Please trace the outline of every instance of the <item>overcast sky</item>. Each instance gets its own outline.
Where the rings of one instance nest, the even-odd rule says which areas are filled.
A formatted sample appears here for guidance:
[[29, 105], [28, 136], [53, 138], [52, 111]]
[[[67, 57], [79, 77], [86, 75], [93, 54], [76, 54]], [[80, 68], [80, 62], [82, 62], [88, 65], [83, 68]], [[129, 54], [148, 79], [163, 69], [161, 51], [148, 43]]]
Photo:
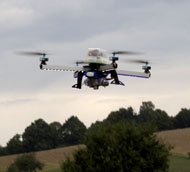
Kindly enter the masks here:
[[[117, 110], [121, 107], [127, 107], [132, 106], [138, 113], [142, 101], [152, 101], [156, 107], [165, 110], [170, 116], [174, 116], [179, 112], [181, 108], [189, 108], [190, 96], [190, 60], [189, 56], [190, 34], [190, 1], [186, 0], [100, 0], [93, 1], [91, 0], [40, 0], [36, 1], [32, 0], [1, 0], [0, 5], [0, 111], [1, 118], [0, 123], [0, 144], [4, 145], [17, 133], [22, 134], [25, 128], [37, 119], [42, 118], [49, 123], [54, 121], [58, 121], [62, 123], [72, 115], [76, 116], [88, 126], [93, 122], [106, 118], [110, 111]], [[138, 57], [131, 56], [120, 58], [140, 58], [152, 61], [152, 77], [149, 79], [140, 79], [136, 78], [120, 77], [120, 80], [126, 84], [125, 87], [113, 85], [98, 90], [94, 90], [85, 86], [81, 91], [70, 87], [76, 83], [72, 72], [64, 72], [42, 71], [39, 68], [39, 62], [38, 58], [25, 57], [16, 55], [15, 52], [20, 50], [33, 51], [45, 51], [51, 53], [49, 64], [62, 65], [73, 65], [73, 61], [85, 59], [87, 49], [93, 47], [97, 47], [108, 50], [129, 50], [143, 52], [147, 53]], [[120, 69], [140, 71], [142, 66], [137, 64], [119, 64]]]

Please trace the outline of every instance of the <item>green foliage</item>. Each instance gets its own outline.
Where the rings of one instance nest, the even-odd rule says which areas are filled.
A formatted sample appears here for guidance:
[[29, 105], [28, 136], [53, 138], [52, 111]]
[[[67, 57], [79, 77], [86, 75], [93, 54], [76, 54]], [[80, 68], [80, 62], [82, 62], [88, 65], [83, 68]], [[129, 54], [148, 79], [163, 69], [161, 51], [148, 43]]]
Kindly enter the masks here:
[[0, 156], [8, 155], [7, 147], [0, 146]]
[[12, 164], [8, 167], [7, 172], [20, 172], [18, 168], [15, 164]]
[[156, 109], [153, 113], [155, 117], [155, 121], [154, 125], [157, 127], [158, 131], [173, 129], [174, 125], [173, 127], [173, 118], [168, 116], [168, 114], [166, 112], [159, 109]]
[[74, 164], [74, 161], [72, 161], [68, 158], [61, 164], [60, 165], [61, 171], [66, 172], [80, 172], [81, 171], [82, 172], [82, 171], [78, 169], [80, 169], [80, 166], [77, 166], [75, 162]]
[[190, 109], [182, 108], [181, 110], [176, 116], [174, 120], [174, 126], [177, 128], [183, 128], [190, 127]]
[[35, 121], [29, 126], [27, 127], [22, 135], [17, 134], [12, 138], [8, 142], [6, 147], [1, 147], [0, 145], [0, 156], [4, 155], [21, 153], [26, 152], [30, 152], [44, 150], [56, 148], [62, 146], [73, 145], [81, 143], [81, 141], [84, 137], [86, 130], [87, 130], [85, 125], [76, 117], [72, 116], [62, 125], [58, 122], [53, 122], [49, 124], [46, 123], [43, 119], [39, 119]]
[[150, 101], [146, 102], [142, 102], [142, 105], [140, 107], [140, 114], [147, 114], [147, 112], [152, 113], [150, 112], [154, 111], [155, 107], [155, 105]]
[[146, 102], [142, 102], [142, 106], [141, 104], [140, 109], [138, 119], [140, 122], [148, 122], [155, 123], [156, 119], [155, 118], [154, 111], [155, 107], [153, 103], [150, 101]]
[[45, 121], [41, 119], [37, 120], [28, 127], [26, 128], [24, 133], [23, 134], [23, 143], [24, 147], [27, 152], [34, 151], [44, 150], [58, 147], [59, 146], [72, 145], [80, 143], [81, 139], [83, 139], [86, 129], [85, 125], [76, 117], [73, 116], [70, 118], [62, 125], [58, 122], [54, 122], [48, 125]]
[[61, 166], [62, 172], [69, 172], [73, 171], [82, 172], [108, 172], [112, 171], [117, 172], [122, 172], [126, 171], [135, 172], [139, 172], [143, 171], [150, 172], [164, 172], [168, 170], [168, 163], [169, 147], [163, 144], [158, 141], [153, 133], [154, 130], [149, 127], [141, 126], [134, 123], [119, 122], [119, 123], [111, 125], [107, 123], [97, 125], [87, 132], [85, 140], [86, 148], [78, 151], [74, 154], [74, 160], [72, 161], [68, 159]]
[[190, 152], [188, 152], [188, 153], [187, 156], [188, 154], [188, 159], [190, 159]]
[[164, 111], [159, 109], [155, 109], [155, 108], [154, 104], [150, 101], [146, 102], [142, 102], [142, 106], [141, 104], [139, 114], [137, 120], [137, 121], [141, 123], [145, 122], [146, 123], [150, 123], [155, 126], [156, 126], [157, 130], [159, 131], [173, 129], [174, 125], [173, 124], [173, 118], [168, 116], [168, 114]]
[[169, 157], [170, 163], [170, 165], [169, 172], [190, 172], [190, 160], [186, 157], [188, 156], [177, 154], [173, 154]]
[[112, 123], [114, 123], [118, 122], [122, 120], [130, 120], [135, 118], [136, 116], [136, 115], [132, 107], [130, 107], [126, 109], [124, 108], [120, 108], [118, 111], [112, 112], [109, 114], [106, 120]]
[[76, 117], [73, 116], [69, 118], [63, 125], [62, 129], [63, 141], [62, 140], [63, 145], [72, 145], [79, 144], [84, 137], [86, 130], [87, 130], [84, 124]]
[[[84, 124], [76, 117], [72, 116], [62, 125], [58, 122], [54, 122], [48, 125], [43, 119], [39, 119], [35, 121], [29, 126], [27, 127], [22, 135], [17, 134], [12, 138], [8, 142], [6, 147], [0, 147], [0, 156], [3, 155], [20, 153], [27, 152], [45, 150], [54, 148], [62, 146], [73, 145], [81, 143], [87, 130]], [[165, 130], [180, 128], [190, 127], [190, 109], [183, 109], [178, 113], [176, 117], [169, 117], [167, 113], [160, 109], [155, 109], [155, 105], [150, 101], [146, 102], [143, 101], [138, 114], [135, 113], [132, 107], [125, 108], [121, 108], [117, 111], [111, 112], [106, 119], [102, 121], [98, 121], [90, 126], [90, 130], [95, 129], [96, 131], [96, 127], [100, 124], [106, 125], [109, 123], [114, 124], [121, 121], [134, 121], [140, 124], [147, 123], [145, 124], [150, 124], [156, 127], [158, 131]]]
[[62, 144], [61, 142], [62, 140], [62, 125], [58, 122], [54, 122], [50, 124], [49, 125], [50, 129], [50, 133], [52, 140], [52, 148], [55, 148]]
[[173, 118], [168, 116], [168, 115], [166, 112], [159, 109], [155, 109], [155, 108], [154, 104], [150, 101], [146, 102], [142, 102], [142, 104], [140, 107], [140, 109], [139, 114], [136, 114], [133, 109], [132, 107], [126, 108], [128, 109], [122, 108], [120, 108], [119, 111], [115, 111], [110, 113], [106, 120], [103, 121], [105, 122], [109, 122], [114, 123], [125, 120], [130, 120], [135, 121], [141, 124], [144, 123], [148, 123], [154, 125], [159, 131], [173, 129]]
[[36, 172], [37, 168], [38, 170], [42, 170], [44, 165], [36, 159], [35, 155], [33, 154], [26, 154], [22, 155], [16, 158], [15, 162], [9, 166], [7, 172]]
[[21, 140], [21, 136], [18, 134], [16, 134], [12, 139], [11, 138], [7, 144], [7, 152], [10, 154], [14, 154], [21, 153], [25, 150], [23, 150], [23, 145]]
[[55, 136], [51, 135], [51, 129], [49, 125], [43, 120], [42, 119], [38, 119], [28, 127], [25, 130], [25, 131], [22, 136], [23, 138], [23, 145], [26, 152], [37, 151], [41, 150], [45, 150], [50, 149], [54, 147], [53, 138]]

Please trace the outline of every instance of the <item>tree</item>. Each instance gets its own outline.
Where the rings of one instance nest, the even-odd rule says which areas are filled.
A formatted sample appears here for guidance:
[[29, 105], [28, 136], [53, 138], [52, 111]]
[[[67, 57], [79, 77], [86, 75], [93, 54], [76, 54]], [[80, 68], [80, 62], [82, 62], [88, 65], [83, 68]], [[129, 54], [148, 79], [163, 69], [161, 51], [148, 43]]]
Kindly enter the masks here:
[[18, 168], [15, 164], [12, 164], [8, 167], [7, 172], [20, 172]]
[[53, 148], [53, 141], [51, 133], [51, 129], [49, 125], [43, 120], [42, 119], [38, 119], [28, 127], [25, 130], [22, 136], [23, 138], [23, 145], [24, 147], [26, 152], [36, 151], [49, 149]]
[[8, 154], [13, 154], [22, 153], [24, 151], [23, 146], [21, 139], [21, 135], [17, 134], [16, 134], [12, 139], [11, 138], [7, 144], [7, 150]]
[[52, 140], [53, 144], [53, 148], [55, 148], [61, 145], [62, 135], [62, 125], [58, 122], [54, 122], [48, 125], [50, 126]]
[[37, 160], [35, 156], [35, 154], [23, 154], [25, 155], [18, 156], [15, 161], [15, 162], [11, 164], [8, 168], [7, 172], [22, 172], [20, 171], [25, 172], [36, 172], [37, 169], [42, 170], [44, 165], [44, 164]]
[[3, 156], [8, 154], [7, 147], [4, 147], [0, 145], [0, 156]]
[[132, 107], [128, 107], [127, 109], [123, 108], [121, 108], [117, 111], [111, 112], [107, 118], [106, 121], [108, 121], [112, 123], [114, 123], [118, 122], [122, 120], [128, 120], [135, 119], [136, 115]]
[[175, 128], [183, 128], [190, 127], [190, 109], [182, 108], [180, 112], [178, 113], [174, 119], [174, 124]]
[[142, 106], [141, 104], [140, 109], [138, 119], [140, 122], [150, 122], [154, 123], [155, 121], [155, 117], [153, 113], [155, 108], [154, 104], [150, 101], [146, 102], [142, 102]]
[[89, 131], [87, 132], [85, 140], [86, 149], [81, 149], [75, 152], [73, 160], [68, 159], [61, 164], [61, 168], [62, 172], [102, 172], [100, 171], [108, 172], [112, 171], [117, 172], [123, 172], [127, 171], [134, 172], [139, 172], [143, 171], [150, 172], [166, 172], [168, 169], [168, 163], [169, 147], [159, 141], [153, 133], [155, 132], [151, 127], [147, 126], [138, 125], [133, 122], [118, 122], [120, 123], [110, 125], [107, 123], [106, 125], [102, 124], [96, 125], [96, 130], [94, 127]]
[[63, 137], [62, 143], [65, 145], [72, 145], [79, 144], [84, 137], [86, 130], [87, 130], [86, 127], [77, 117], [73, 116], [71, 117], [63, 124], [62, 129], [62, 139]]
[[173, 129], [173, 118], [168, 116], [168, 114], [166, 112], [159, 109], [156, 109], [153, 114], [155, 115], [155, 126], [157, 127], [158, 131], [167, 130]]

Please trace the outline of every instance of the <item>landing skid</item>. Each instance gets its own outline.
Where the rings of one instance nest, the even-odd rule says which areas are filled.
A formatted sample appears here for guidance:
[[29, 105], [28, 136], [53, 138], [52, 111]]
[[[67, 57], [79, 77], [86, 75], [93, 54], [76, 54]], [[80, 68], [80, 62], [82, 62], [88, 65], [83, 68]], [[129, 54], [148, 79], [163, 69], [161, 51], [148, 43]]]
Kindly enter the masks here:
[[73, 88], [82, 89], [80, 88], [82, 87], [77, 84], [73, 85], [72, 88]]
[[120, 81], [113, 80], [111, 83], [112, 84], [120, 85], [125, 86], [125, 84]]

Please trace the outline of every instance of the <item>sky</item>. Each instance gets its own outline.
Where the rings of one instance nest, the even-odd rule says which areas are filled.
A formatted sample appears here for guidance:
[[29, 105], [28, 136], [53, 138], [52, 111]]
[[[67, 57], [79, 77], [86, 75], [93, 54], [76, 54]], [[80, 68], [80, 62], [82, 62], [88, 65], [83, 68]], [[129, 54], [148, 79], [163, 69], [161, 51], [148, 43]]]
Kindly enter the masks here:
[[[0, 145], [5, 146], [8, 141], [17, 133], [22, 134], [27, 126], [39, 118], [43, 119], [48, 123], [55, 121], [63, 123], [72, 115], [76, 116], [88, 127], [95, 121], [105, 119], [111, 111], [115, 111], [122, 107], [126, 108], [132, 106], [137, 113], [143, 101], [152, 101], [156, 107], [166, 111], [170, 116], [174, 116], [179, 112], [181, 108], [189, 108], [190, 96], [190, 81], [189, 77], [190, 69], [189, 47], [190, 43], [190, 1], [186, 0], [106, 0], [40, 0], [36, 1], [32, 0], [2, 0], [0, 4], [0, 99]], [[83, 86], [83, 89], [79, 90], [70, 87], [76, 83], [72, 72], [42, 71], [39, 68], [39, 59], [30, 57], [20, 56], [14, 52], [21, 51], [36, 51], [49, 52], [49, 64], [56, 65], [73, 66], [75, 61], [84, 59], [86, 55], [88, 48], [101, 48], [109, 51], [118, 50], [126, 50], [142, 52], [145, 53], [138, 56], [123, 56], [119, 58], [128, 59], [144, 59], [152, 62], [151, 78], [147, 79], [124, 77], [120, 76], [120, 80], [125, 83], [125, 87], [113, 85], [97, 90]], [[119, 62], [119, 69], [142, 72], [142, 65], [136, 64], [123, 64]]]

